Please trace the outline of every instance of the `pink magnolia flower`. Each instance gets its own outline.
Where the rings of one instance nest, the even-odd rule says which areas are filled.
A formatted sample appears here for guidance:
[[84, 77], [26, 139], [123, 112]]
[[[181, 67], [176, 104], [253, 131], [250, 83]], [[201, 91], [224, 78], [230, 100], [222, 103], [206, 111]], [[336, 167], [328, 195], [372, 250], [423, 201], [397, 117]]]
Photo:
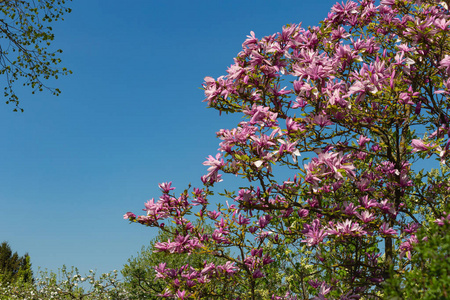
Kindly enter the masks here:
[[157, 267], [154, 268], [156, 272], [156, 275], [154, 275], [158, 278], [165, 278], [166, 276], [165, 277], [166, 265], [168, 264], [164, 263], [160, 263]]
[[449, 31], [450, 21], [445, 18], [437, 18], [434, 23], [438, 28], [444, 31]]
[[332, 224], [326, 232], [330, 235], [343, 236], [349, 235], [350, 236], [361, 236], [367, 233], [361, 225], [348, 219], [347, 219], [343, 222], [339, 222], [334, 226]]
[[368, 209], [372, 207], [376, 207], [378, 206], [378, 202], [376, 200], [372, 199], [369, 200], [369, 196], [366, 195], [360, 199], [359, 200], [362, 206], [364, 206], [364, 208]]
[[126, 219], [130, 219], [132, 220], [136, 218], [136, 215], [135, 214], [131, 212], [126, 212], [128, 213], [124, 214], [123, 218]]
[[215, 211], [210, 211], [207, 213], [210, 218], [214, 220], [218, 218], [220, 216], [221, 212], [217, 212], [214, 210]]
[[259, 227], [262, 229], [269, 224], [272, 218], [272, 216], [268, 215], [264, 215], [266, 216], [262, 216], [259, 220]]
[[449, 55], [445, 55], [444, 60], [443, 58], [440, 62], [441, 67], [445, 68], [448, 75], [449, 73], [450, 75], [450, 57]]
[[361, 206], [356, 206], [352, 203], [351, 202], [349, 203], [344, 202], [344, 206], [345, 208], [343, 212], [345, 214], [351, 216], [356, 214], [357, 213], [357, 209]]
[[207, 199], [202, 196], [204, 195], [201, 195], [199, 196], [192, 201], [192, 205], [194, 206], [201, 205], [206, 205], [208, 204], [208, 200]]
[[400, 258], [404, 257], [406, 253], [406, 255], [409, 260], [411, 259], [411, 251], [413, 250], [414, 246], [414, 245], [418, 243], [417, 237], [415, 235], [411, 235], [411, 237], [409, 238], [404, 242], [399, 247], [401, 251], [400, 254]]
[[296, 146], [298, 142], [296, 141], [294, 142], [286, 141], [282, 139], [278, 139], [279, 144], [280, 142], [280, 147], [277, 154], [281, 156], [284, 152], [290, 153], [294, 162], [297, 162], [297, 156], [299, 156], [301, 155], [299, 151], [296, 147]]
[[162, 294], [158, 294], [157, 296], [159, 297], [166, 298], [172, 297], [174, 296], [168, 288], [164, 290]]
[[260, 278], [265, 277], [265, 274], [259, 269], [258, 269], [254, 271], [252, 275], [252, 277], [256, 279], [256, 278]]
[[327, 116], [325, 115], [320, 114], [320, 115], [313, 116], [315, 117], [311, 120], [312, 125], [313, 124], [315, 124], [320, 126], [321, 127], [325, 127], [331, 125], [333, 125], [333, 123], [329, 120]]
[[149, 200], [145, 203], [145, 209], [143, 210], [147, 211], [147, 216], [152, 217], [155, 221], [159, 219], [163, 219], [169, 215], [168, 206], [165, 201], [169, 202], [171, 198], [167, 195], [164, 195], [168, 197], [167, 198], [163, 196], [159, 199], [162, 201], [155, 201], [153, 198]]
[[371, 139], [362, 135], [360, 135], [358, 142], [359, 146], [361, 147], [365, 146], [365, 144], [369, 142]]
[[389, 227], [389, 224], [385, 222], [383, 222], [383, 223], [379, 230], [381, 235], [396, 235], [397, 233], [397, 231]]
[[215, 230], [211, 236], [211, 238], [219, 244], [228, 244], [229, 242], [229, 240], [224, 236], [228, 234], [228, 233], [229, 232], [225, 231], [221, 228], [222, 229], [215, 229]]
[[235, 274], [238, 270], [238, 269], [234, 264], [233, 262], [229, 261], [228, 261], [223, 265], [219, 265], [218, 264], [217, 269], [220, 270], [226, 274], [229, 275]]
[[304, 127], [302, 126], [291, 118], [287, 118], [286, 121], [286, 128], [289, 133], [295, 132], [303, 129]]
[[297, 213], [299, 217], [304, 218], [308, 216], [309, 212], [307, 209], [299, 209]]
[[411, 145], [413, 148], [413, 152], [416, 152], [429, 151], [433, 146], [429, 144], [425, 144], [422, 140], [418, 139], [413, 139], [411, 143]]
[[254, 226], [250, 227], [248, 229], [250, 233], [254, 234], [258, 229], [258, 227]]
[[159, 252], [182, 253], [190, 253], [193, 249], [197, 248], [201, 248], [204, 246], [200, 242], [197, 237], [191, 237], [189, 234], [185, 236], [179, 235], [175, 238], [173, 242], [170, 241], [170, 239], [166, 242], [161, 242], [155, 243], [154, 247], [156, 248], [155, 252]]
[[237, 222], [240, 225], [246, 225], [250, 224], [250, 219], [245, 217], [240, 214], [239, 214]]
[[252, 191], [245, 189], [240, 189], [238, 193], [238, 196], [234, 199], [239, 202], [245, 202], [243, 203], [250, 201], [254, 197], [252, 193]]
[[397, 214], [397, 213], [393, 204], [392, 203], [388, 203], [389, 200], [387, 199], [383, 199], [378, 205], [378, 206], [382, 211], [390, 214], [396, 216]]
[[448, 214], [445, 212], [444, 211], [444, 216], [435, 220], [434, 222], [440, 226], [444, 226], [445, 222], [450, 222], [450, 214]]
[[161, 190], [165, 193], [171, 192], [169, 191], [176, 189], [173, 187], [171, 187], [172, 182], [164, 182], [166, 183], [162, 183], [158, 185]]
[[399, 103], [404, 104], [414, 105], [414, 102], [410, 100], [414, 97], [416, 97], [421, 93], [417, 92], [413, 92], [411, 85], [408, 90], [408, 92], [401, 93], [399, 97]]
[[308, 284], [312, 287], [316, 289], [319, 287], [320, 287], [321, 283], [318, 279], [313, 279], [315, 280], [310, 279], [312, 280], [308, 280]]
[[262, 257], [263, 249], [252, 249], [251, 251], [251, 255], [253, 256]]
[[358, 212], [357, 216], [365, 223], [368, 223], [374, 220], [375, 220], [375, 215], [372, 213], [366, 210], [359, 214]]
[[255, 33], [252, 31], [251, 31], [244, 43], [242, 45], [243, 48], [247, 47], [251, 49], [253, 49], [258, 46], [255, 45], [258, 45], [259, 41], [255, 36]]
[[182, 291], [178, 290], [176, 295], [178, 299], [184, 300], [189, 298], [191, 294], [190, 293], [185, 291], [185, 290]]
[[205, 274], [209, 273], [215, 269], [217, 267], [212, 263], [206, 264], [206, 260], [205, 263], [205, 264], [203, 268], [200, 272], [201, 274]]
[[421, 225], [417, 223], [411, 223], [407, 225], [402, 231], [403, 233], [408, 234], [414, 234], [416, 233], [418, 229]]
[[380, 4], [385, 5], [393, 5], [395, 4], [395, 0], [381, 0], [380, 3]]
[[208, 173], [204, 178], [206, 181], [219, 182], [221, 181], [220, 176], [218, 173], [219, 170], [226, 165], [221, 157], [222, 157], [220, 153], [217, 153], [215, 157], [209, 155], [203, 165], [210, 166], [208, 169]]
[[307, 239], [301, 241], [307, 243], [307, 246], [311, 246], [319, 244], [328, 234], [325, 230], [321, 225], [319, 219], [315, 219], [312, 224], [313, 225], [304, 224], [304, 228], [302, 232], [307, 238]]
[[263, 265], [266, 265], [271, 263], [275, 261], [270, 257], [271, 256], [266, 255], [264, 256], [262, 261]]

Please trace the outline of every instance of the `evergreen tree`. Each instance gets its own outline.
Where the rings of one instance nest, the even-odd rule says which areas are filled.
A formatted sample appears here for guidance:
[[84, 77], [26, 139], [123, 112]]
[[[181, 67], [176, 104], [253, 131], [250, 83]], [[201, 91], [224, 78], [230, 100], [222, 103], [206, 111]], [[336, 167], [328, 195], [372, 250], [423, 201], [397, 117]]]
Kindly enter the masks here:
[[10, 246], [7, 242], [3, 242], [0, 246], [0, 282], [5, 283], [14, 283], [20, 281], [26, 283], [33, 283], [33, 276], [31, 268], [30, 258], [27, 253], [21, 257], [15, 252], [13, 253]]

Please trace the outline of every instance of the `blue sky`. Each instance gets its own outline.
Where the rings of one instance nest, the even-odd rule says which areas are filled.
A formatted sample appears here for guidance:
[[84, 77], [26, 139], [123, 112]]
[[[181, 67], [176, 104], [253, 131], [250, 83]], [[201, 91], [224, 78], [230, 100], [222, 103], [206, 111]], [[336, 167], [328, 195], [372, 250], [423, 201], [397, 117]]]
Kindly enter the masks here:
[[0, 241], [8, 241], [13, 249], [21, 255], [28, 251], [34, 268], [40, 267], [55, 271], [63, 265], [78, 267], [83, 273], [93, 269], [104, 272], [122, 268], [130, 256], [134, 255], [156, 235], [156, 230], [122, 220], [123, 214], [128, 211], [139, 213], [148, 199], [159, 196], [158, 183], [170, 181], [181, 191], [190, 183], [198, 185], [207, 168], [201, 164], [209, 154], [215, 154], [219, 143], [214, 134], [221, 128], [233, 128], [236, 124], [236, 117], [224, 115], [220, 117], [217, 111], [206, 109], [203, 92], [200, 88], [205, 76], [217, 77], [224, 74], [249, 32], [253, 30], [258, 38], [280, 31], [284, 24], [303, 22], [304, 27], [318, 25], [336, 1], [241, 1], [178, 1], [148, 0], [122, 1], [78, 0], [69, 4], [73, 11], [64, 21], [52, 24], [56, 36], [54, 46], [63, 49], [63, 65], [72, 70], [74, 74], [49, 83], [63, 90], [61, 96], [55, 97], [45, 92], [33, 96], [27, 89], [17, 88], [25, 113], [13, 113], [11, 105], [0, 105], [0, 199]]

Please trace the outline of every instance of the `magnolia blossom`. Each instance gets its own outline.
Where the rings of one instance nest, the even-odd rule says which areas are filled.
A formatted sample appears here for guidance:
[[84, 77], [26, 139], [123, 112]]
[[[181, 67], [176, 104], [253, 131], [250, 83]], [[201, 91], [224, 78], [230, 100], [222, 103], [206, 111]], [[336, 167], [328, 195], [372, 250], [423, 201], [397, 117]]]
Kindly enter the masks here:
[[316, 218], [311, 225], [305, 224], [304, 226], [304, 230], [301, 232], [308, 238], [304, 240], [302, 240], [302, 242], [306, 242], [307, 246], [311, 246], [319, 244], [328, 234], [325, 229], [320, 225], [320, 221]]
[[198, 238], [187, 235], [186, 236], [178, 235], [172, 243], [169, 238], [168, 242], [161, 242], [155, 243], [154, 247], [155, 247], [157, 252], [183, 253], [187, 252], [190, 253], [194, 249], [203, 247]]
[[414, 246], [414, 245], [418, 243], [417, 237], [415, 235], [411, 235], [405, 242], [401, 243], [399, 249], [400, 247], [401, 252], [400, 253], [400, 258], [404, 257], [406, 253], [406, 255], [409, 260], [411, 259], [411, 251], [413, 250]]
[[361, 236], [367, 233], [362, 226], [355, 222], [352, 222], [352, 221], [348, 219], [343, 222], [339, 222], [335, 225], [331, 225], [327, 231], [326, 231], [328, 235], [345, 236]]
[[430, 150], [433, 148], [433, 145], [427, 144], [425, 144], [422, 140], [418, 139], [413, 139], [411, 145], [413, 148], [413, 152], [429, 151]]
[[396, 235], [397, 233], [397, 231], [391, 228], [390, 227], [388, 223], [384, 222], [380, 228], [380, 233], [383, 235]]
[[204, 178], [205, 181], [219, 182], [223, 180], [221, 180], [221, 175], [218, 174], [218, 172], [222, 167], [226, 165], [221, 157], [221, 153], [217, 153], [215, 157], [209, 155], [203, 165], [210, 166], [208, 169], [208, 173]]

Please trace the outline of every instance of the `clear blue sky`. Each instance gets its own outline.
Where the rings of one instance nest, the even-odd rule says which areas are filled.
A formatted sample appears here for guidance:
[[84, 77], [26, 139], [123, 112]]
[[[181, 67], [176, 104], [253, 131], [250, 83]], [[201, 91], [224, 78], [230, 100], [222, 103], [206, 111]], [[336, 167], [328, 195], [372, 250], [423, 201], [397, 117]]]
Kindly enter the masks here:
[[25, 113], [13, 113], [11, 105], [0, 104], [0, 231], [0, 241], [8, 241], [15, 252], [30, 254], [33, 266], [56, 270], [63, 265], [78, 267], [83, 273], [93, 269], [104, 272], [122, 268], [130, 256], [134, 255], [155, 236], [156, 230], [122, 220], [123, 214], [128, 211], [139, 213], [148, 199], [159, 196], [158, 183], [171, 180], [179, 192], [190, 182], [197, 186], [206, 170], [202, 163], [207, 155], [216, 153], [219, 143], [214, 134], [221, 128], [233, 128], [237, 119], [226, 115], [219, 117], [217, 110], [207, 109], [200, 88], [205, 76], [217, 77], [224, 74], [249, 32], [253, 30], [258, 38], [280, 31], [284, 24], [303, 22], [304, 27], [316, 25], [325, 18], [335, 1], [267, 1], [191, 1], [137, 0], [133, 1], [101, 0], [77, 0], [69, 4], [74, 10], [64, 21], [52, 24], [56, 34], [55, 46], [63, 49], [63, 65], [74, 71], [73, 75], [58, 80], [52, 84], [64, 92], [57, 98], [45, 92], [32, 96], [28, 90], [18, 89]]

